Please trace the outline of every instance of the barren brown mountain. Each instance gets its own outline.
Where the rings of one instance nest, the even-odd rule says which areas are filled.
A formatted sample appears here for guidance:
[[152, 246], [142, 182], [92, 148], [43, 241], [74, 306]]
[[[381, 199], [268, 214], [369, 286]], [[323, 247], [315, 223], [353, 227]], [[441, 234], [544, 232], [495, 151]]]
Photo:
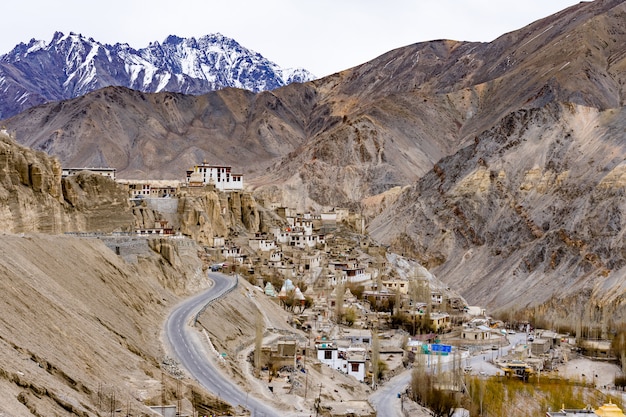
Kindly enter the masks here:
[[230, 408], [188, 379], [177, 387], [180, 371], [164, 351], [161, 329], [169, 311], [180, 299], [211, 286], [205, 272], [208, 260], [203, 245], [207, 236], [223, 235], [232, 230], [258, 231], [267, 217], [257, 211], [248, 193], [232, 193], [228, 198], [213, 191], [180, 197], [177, 222], [186, 239], [148, 239], [129, 233], [107, 234], [152, 227], [161, 214], [144, 205], [131, 206], [126, 190], [109, 178], [87, 172], [63, 178], [58, 160], [14, 143], [5, 133], [0, 133], [0, 254], [0, 342], [3, 348], [0, 354], [0, 415], [21, 416], [79, 415], [84, 416], [109, 415], [122, 407], [130, 415], [154, 415], [147, 406], [173, 402], [182, 393], [205, 412], [226, 411]]
[[579, 4], [486, 44], [442, 40], [415, 44], [394, 50], [365, 64], [316, 81], [258, 94], [229, 89], [197, 97], [172, 94], [145, 94], [113, 86], [73, 100], [37, 107], [3, 122], [20, 143], [58, 156], [65, 166], [112, 166], [122, 178], [181, 178], [187, 168], [203, 160], [231, 165], [246, 175], [245, 180], [263, 199], [302, 209], [350, 206], [367, 216], [369, 234], [392, 249], [420, 260], [444, 281], [460, 291], [469, 302], [512, 311], [530, 308], [547, 319], [570, 325], [574, 317], [620, 320], [624, 317], [625, 229], [626, 143], [624, 105], [626, 74], [626, 2], [614, 0], [598, 0]]

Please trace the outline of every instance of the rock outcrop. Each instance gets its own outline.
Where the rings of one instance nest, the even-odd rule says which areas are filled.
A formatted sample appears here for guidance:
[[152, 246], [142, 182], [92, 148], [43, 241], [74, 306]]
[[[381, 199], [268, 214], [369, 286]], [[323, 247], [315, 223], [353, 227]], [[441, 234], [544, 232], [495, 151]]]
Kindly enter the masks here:
[[[405, 253], [429, 266], [439, 278], [460, 291], [469, 302], [510, 311], [531, 311], [546, 305], [555, 306], [550, 312], [551, 320], [569, 324], [571, 317], [582, 317], [590, 310], [607, 308], [606, 314], [616, 321], [626, 317], [623, 277], [626, 272], [626, 220], [622, 213], [626, 212], [626, 191], [623, 172], [626, 144], [621, 136], [613, 134], [625, 130], [624, 108], [601, 111], [583, 106], [554, 104], [538, 109], [515, 112], [502, 119], [500, 124], [478, 136], [472, 144], [453, 155], [438, 162], [432, 171], [402, 193], [371, 226], [372, 236], [390, 243], [393, 251]], [[397, 230], [397, 223], [406, 225], [402, 230]]]
[[58, 160], [43, 153], [34, 151], [16, 144], [6, 133], [0, 133], [0, 228], [4, 231], [14, 233], [36, 232], [55, 233], [89, 230], [95, 232], [130, 231], [134, 221], [125, 191], [110, 179], [86, 172], [67, 178], [62, 178], [61, 166]]
[[238, 192], [220, 193], [212, 187], [204, 187], [183, 194], [179, 199], [178, 211], [180, 223], [180, 230], [182, 234], [190, 237], [199, 243], [212, 246], [214, 237], [227, 237], [232, 231], [246, 231], [252, 233], [259, 232], [262, 226], [258, 205], [250, 193], [246, 192]]

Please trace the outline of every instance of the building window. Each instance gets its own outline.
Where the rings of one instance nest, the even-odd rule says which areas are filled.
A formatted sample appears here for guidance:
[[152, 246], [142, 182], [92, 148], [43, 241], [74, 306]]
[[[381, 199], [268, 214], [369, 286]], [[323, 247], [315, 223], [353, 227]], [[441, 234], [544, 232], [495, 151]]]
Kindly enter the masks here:
[[332, 351], [328, 350], [327, 349], [324, 353], [324, 359], [329, 360], [333, 359], [332, 358]]
[[359, 371], [359, 363], [352, 363], [351, 366], [351, 372], [354, 372], [355, 373]]

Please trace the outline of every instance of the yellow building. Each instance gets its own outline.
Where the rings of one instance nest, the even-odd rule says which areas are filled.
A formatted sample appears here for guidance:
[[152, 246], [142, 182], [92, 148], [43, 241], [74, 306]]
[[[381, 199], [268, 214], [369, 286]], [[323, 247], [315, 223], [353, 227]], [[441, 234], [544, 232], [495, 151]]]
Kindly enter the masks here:
[[595, 411], [595, 415], [602, 417], [626, 417], [622, 411], [617, 405], [613, 404], [609, 400], [609, 403], [605, 404], [596, 410]]

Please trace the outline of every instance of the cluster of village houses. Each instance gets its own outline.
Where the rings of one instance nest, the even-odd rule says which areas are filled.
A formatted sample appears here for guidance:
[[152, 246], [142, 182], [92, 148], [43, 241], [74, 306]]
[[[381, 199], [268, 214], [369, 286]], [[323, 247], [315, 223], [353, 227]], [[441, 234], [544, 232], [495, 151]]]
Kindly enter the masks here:
[[[461, 298], [451, 293], [447, 288], [429, 283], [430, 299], [417, 303], [409, 294], [410, 278], [387, 273], [386, 249], [373, 244], [364, 237], [357, 243], [328, 241], [339, 225], [345, 222], [357, 225], [360, 220], [358, 215], [340, 207], [324, 213], [299, 213], [279, 205], [272, 207], [285, 223], [267, 233], [248, 237], [247, 246], [237, 245], [224, 236], [214, 236], [212, 245], [207, 250], [215, 260], [214, 269], [230, 268], [234, 266], [248, 274], [265, 295], [280, 300], [289, 294], [303, 304], [308, 297], [312, 302], [308, 312], [299, 311], [293, 322], [318, 335], [314, 339], [315, 358], [321, 363], [364, 382], [369, 382], [372, 367], [370, 355], [372, 344], [372, 329], [384, 330], [390, 313], [373, 312], [368, 303], [392, 300], [402, 306], [407, 315], [422, 315], [427, 311], [433, 333], [409, 338], [402, 348], [404, 353], [409, 351], [443, 356], [454, 355], [461, 345], [464, 356], [473, 349], [502, 345], [507, 333], [485, 316], [484, 310], [466, 305]], [[114, 168], [89, 169], [127, 186], [130, 199], [162, 199], [175, 198], [182, 188], [214, 186], [218, 190], [225, 193], [243, 190], [243, 175], [232, 173], [231, 167], [202, 163], [187, 172], [185, 181], [116, 180]], [[546, 332], [546, 336], [519, 347], [515, 354], [521, 361], [508, 370], [521, 374], [543, 369], [546, 357], [560, 344], [561, 336]], [[267, 362], [296, 368], [302, 349], [295, 341], [283, 341], [272, 347], [264, 347], [263, 356]], [[357, 313], [355, 328], [344, 332], [333, 332], [337, 321], [334, 315], [338, 295], [336, 291], [339, 286], [343, 287], [341, 303], [344, 309], [351, 309]], [[448, 333], [452, 328], [452, 316], [460, 317], [464, 323], [445, 344], [437, 334]], [[345, 287], [351, 284], [363, 285], [363, 295], [360, 300]], [[173, 233], [165, 224], [156, 224], [151, 233], [161, 235]], [[279, 290], [262, 277], [279, 276], [283, 284]], [[63, 170], [63, 175], [71, 175], [85, 168]], [[301, 291], [293, 282], [306, 283], [306, 291]], [[383, 350], [397, 352], [395, 348], [383, 346]]]

